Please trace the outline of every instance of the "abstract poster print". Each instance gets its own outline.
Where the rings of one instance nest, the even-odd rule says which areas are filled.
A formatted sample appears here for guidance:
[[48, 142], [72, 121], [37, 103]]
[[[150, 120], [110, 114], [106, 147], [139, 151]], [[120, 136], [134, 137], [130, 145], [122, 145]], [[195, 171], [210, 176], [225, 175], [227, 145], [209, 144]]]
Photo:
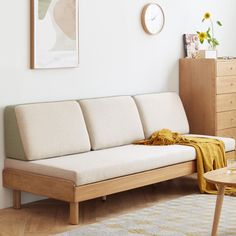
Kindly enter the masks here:
[[31, 23], [31, 68], [53, 68], [78, 67], [78, 0], [32, 0], [31, 13], [32, 18]]
[[184, 43], [185, 57], [190, 58], [197, 58], [198, 54], [198, 52], [200, 45], [199, 39], [197, 34], [184, 34], [183, 37]]

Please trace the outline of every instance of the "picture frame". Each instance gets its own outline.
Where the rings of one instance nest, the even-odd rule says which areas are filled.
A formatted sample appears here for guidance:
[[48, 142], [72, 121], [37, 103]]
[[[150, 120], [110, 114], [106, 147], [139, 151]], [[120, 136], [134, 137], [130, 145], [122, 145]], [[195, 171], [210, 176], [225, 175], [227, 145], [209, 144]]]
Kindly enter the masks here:
[[197, 34], [185, 34], [183, 35], [183, 39], [184, 47], [185, 57], [190, 58], [196, 58], [198, 57], [198, 53], [200, 46], [200, 44], [199, 39]]
[[31, 25], [30, 29], [31, 33], [30, 34], [30, 68], [33, 69], [66, 68], [78, 67], [79, 61], [79, 44], [78, 37], [79, 39], [78, 30], [79, 32], [78, 23], [78, 0], [30, 0], [31, 7], [30, 8]]

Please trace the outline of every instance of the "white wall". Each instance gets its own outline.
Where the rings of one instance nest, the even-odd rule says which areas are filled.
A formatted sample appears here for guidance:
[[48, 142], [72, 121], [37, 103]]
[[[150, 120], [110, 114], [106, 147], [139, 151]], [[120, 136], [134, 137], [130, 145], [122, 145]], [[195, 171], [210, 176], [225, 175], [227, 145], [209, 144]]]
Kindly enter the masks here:
[[[2, 1], [0, 11], [0, 28], [1, 32], [0, 43], [0, 172], [3, 168], [4, 153], [3, 126], [3, 110], [6, 105], [31, 102], [91, 97], [164, 91], [178, 91], [178, 59], [183, 56], [182, 43], [182, 33], [191, 32], [201, 29], [201, 18], [204, 11], [209, 11], [223, 21], [224, 26], [217, 34], [221, 44], [219, 51], [220, 55], [236, 55], [236, 36], [235, 29], [236, 17], [235, 13], [236, 5], [236, 0], [217, 0], [213, 1], [201, 0], [196, 1], [192, 0], [156, 0], [164, 9], [166, 16], [166, 23], [163, 32], [157, 36], [149, 36], [144, 33], [140, 24], [140, 13], [143, 5], [151, 1], [145, 0], [80, 0], [80, 30], [80, 66], [76, 69], [42, 70], [29, 70], [29, 0], [19, 1]], [[11, 206], [11, 192], [0, 186], [0, 208]], [[23, 194], [24, 202], [38, 199], [34, 196]]]

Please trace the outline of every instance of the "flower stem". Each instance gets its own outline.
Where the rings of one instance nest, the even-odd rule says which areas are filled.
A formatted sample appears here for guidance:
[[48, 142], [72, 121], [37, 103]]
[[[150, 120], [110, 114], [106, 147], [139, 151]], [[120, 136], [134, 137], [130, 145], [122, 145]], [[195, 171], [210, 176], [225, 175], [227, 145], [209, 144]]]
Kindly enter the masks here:
[[210, 19], [212, 31], [212, 41], [211, 42], [213, 50], [215, 47], [213, 40], [214, 40], [214, 27], [212, 19]]

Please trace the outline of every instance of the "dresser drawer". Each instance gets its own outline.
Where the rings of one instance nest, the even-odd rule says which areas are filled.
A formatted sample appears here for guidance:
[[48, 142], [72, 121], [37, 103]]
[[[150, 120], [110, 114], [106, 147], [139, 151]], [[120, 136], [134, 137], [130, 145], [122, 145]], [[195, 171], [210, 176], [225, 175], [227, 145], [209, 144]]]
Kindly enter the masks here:
[[216, 98], [216, 111], [219, 112], [225, 111], [236, 110], [236, 93], [231, 93], [233, 94], [225, 94], [217, 95]]
[[229, 112], [224, 112], [216, 113], [217, 121], [217, 130], [230, 128], [232, 127], [236, 127], [236, 111], [227, 111]]
[[236, 76], [228, 76], [224, 77], [217, 77], [216, 80], [216, 93], [219, 94], [229, 93], [233, 93], [235, 92], [236, 94]]
[[225, 76], [236, 75], [236, 60], [231, 60], [227, 61], [217, 61], [217, 76]]
[[231, 129], [218, 130], [216, 133], [217, 136], [224, 137], [228, 137], [236, 139], [236, 128], [229, 128]]

